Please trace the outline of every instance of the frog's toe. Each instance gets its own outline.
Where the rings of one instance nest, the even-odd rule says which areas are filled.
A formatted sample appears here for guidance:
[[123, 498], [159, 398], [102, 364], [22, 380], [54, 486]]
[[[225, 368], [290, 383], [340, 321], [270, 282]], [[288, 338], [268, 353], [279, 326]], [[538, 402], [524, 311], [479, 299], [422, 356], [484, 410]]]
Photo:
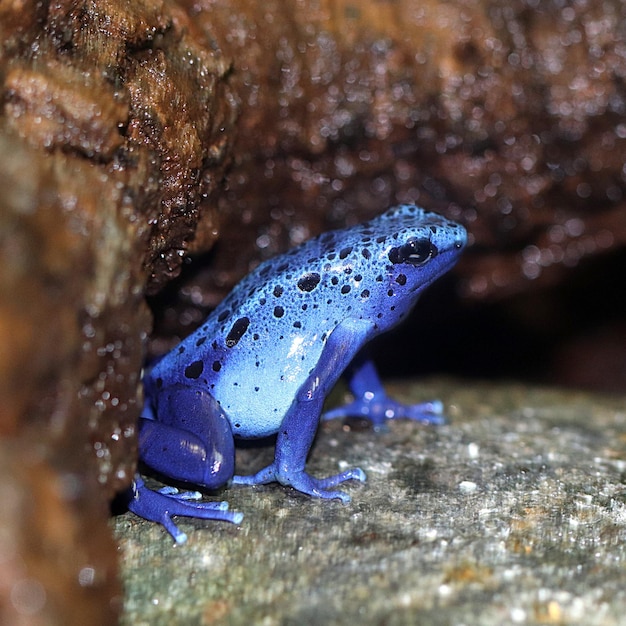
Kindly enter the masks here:
[[185, 543], [187, 536], [176, 525], [172, 520], [172, 516], [180, 516], [231, 522], [237, 524], [241, 523], [243, 517], [242, 513], [228, 511], [228, 502], [196, 502], [196, 492], [173, 493], [171, 489], [153, 491], [146, 487], [142, 479], [137, 477], [133, 486], [133, 493], [128, 503], [128, 509], [140, 517], [162, 524], [178, 544]]
[[366, 474], [361, 468], [353, 468], [335, 475], [321, 479], [312, 479], [323, 489], [331, 488], [348, 480], [356, 480], [360, 482], [366, 482]]
[[351, 501], [351, 497], [348, 493], [338, 490], [332, 490], [314, 489], [312, 493], [307, 494], [315, 497], [323, 499], [336, 500], [340, 500], [342, 504], [349, 504]]
[[247, 476], [233, 476], [233, 483], [250, 485], [265, 484], [272, 482], [278, 482], [283, 485], [289, 486], [302, 493], [315, 497], [326, 499], [338, 499], [345, 503], [350, 502], [350, 497], [347, 493], [340, 491], [333, 491], [332, 488], [349, 480], [356, 480], [363, 483], [366, 479], [366, 474], [359, 468], [353, 468], [332, 476], [324, 478], [315, 478], [303, 471], [293, 472], [276, 469], [275, 465], [270, 465], [256, 474]]
[[[173, 499], [181, 501], [196, 501], [202, 499], [202, 494], [198, 491], [180, 491], [176, 488], [172, 487], [165, 487], [158, 490], [159, 494], [168, 496]], [[228, 510], [228, 502], [220, 502], [218, 503], [211, 503], [221, 510]]]
[[344, 504], [349, 503], [351, 499], [350, 495], [342, 491], [332, 490], [332, 488], [349, 480], [356, 480], [363, 483], [366, 479], [366, 474], [359, 468], [354, 468], [335, 475], [324, 478], [315, 478], [304, 472], [282, 476], [279, 481], [284, 485], [288, 485], [301, 492], [314, 497], [325, 499], [338, 499]]
[[234, 475], [232, 478], [232, 484], [249, 485], [254, 485], [267, 484], [272, 482], [279, 481], [277, 469], [276, 471], [274, 464], [272, 464], [264, 468], [255, 474], [249, 475]]
[[447, 420], [443, 412], [444, 410], [443, 403], [437, 400], [412, 405], [404, 405], [400, 404], [397, 410], [397, 417], [418, 421], [425, 424], [434, 425], [441, 425], [445, 424]]

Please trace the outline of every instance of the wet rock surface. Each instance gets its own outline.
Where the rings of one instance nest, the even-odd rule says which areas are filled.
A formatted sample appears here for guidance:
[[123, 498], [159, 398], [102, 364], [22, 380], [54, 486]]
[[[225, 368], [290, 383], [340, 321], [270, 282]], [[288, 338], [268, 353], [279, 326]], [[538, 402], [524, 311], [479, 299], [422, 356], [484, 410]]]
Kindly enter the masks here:
[[[513, 385], [468, 384], [462, 381], [433, 381], [425, 385], [398, 385], [391, 387], [396, 396], [416, 401], [434, 397], [445, 399], [450, 422], [442, 427], [424, 427], [408, 422], [393, 422], [386, 433], [330, 422], [321, 428], [307, 467], [316, 475], [326, 475], [349, 466], [361, 466], [368, 474], [368, 483], [345, 486], [352, 496], [351, 504], [315, 501], [279, 486], [229, 488], [218, 495], [246, 515], [240, 527], [177, 519], [189, 537], [187, 545], [177, 547], [163, 529], [128, 514], [115, 519], [126, 597], [123, 624], [299, 624], [418, 624], [622, 624], [626, 584], [626, 416], [621, 399]], [[242, 472], [260, 468], [272, 449], [246, 450], [240, 459]]]
[[[0, 135], [0, 188], [0, 346], [0, 380], [3, 481], [6, 491], [0, 513], [5, 560], [0, 561], [4, 580], [0, 596], [0, 620], [4, 623], [81, 623], [85, 620], [113, 620], [119, 603], [114, 546], [106, 527], [107, 493], [102, 484], [111, 470], [111, 455], [127, 456], [133, 441], [141, 350], [140, 334], [148, 319], [140, 294], [131, 295], [133, 278], [125, 253], [128, 240], [120, 231], [124, 228], [107, 189], [106, 180], [87, 165], [60, 154], [56, 159], [45, 158], [9, 132]], [[112, 323], [124, 306], [135, 309], [125, 329]], [[97, 428], [102, 429], [100, 442], [93, 442]], [[26, 596], [15, 599], [20, 588]], [[124, 462], [132, 468], [132, 458]]]
[[[248, 271], [250, 262], [272, 255], [322, 230], [376, 214], [398, 201], [415, 201], [467, 223], [476, 242], [460, 269], [465, 278], [464, 293], [471, 298], [501, 297], [554, 283], [580, 261], [623, 245], [626, 222], [624, 208], [626, 139], [622, 122], [626, 107], [624, 38], [625, 8], [621, 2], [564, 6], [560, 2], [488, 4], [477, 1], [459, 3], [419, 2], [302, 4], [288, 9], [278, 0], [264, 4], [261, 15], [233, 14], [228, 6], [212, 3], [210, 13], [194, 2], [190, 12], [202, 27], [212, 27], [216, 42], [233, 63], [230, 82], [240, 101], [235, 164], [219, 204], [230, 212], [223, 229], [223, 247], [216, 248], [210, 276], [195, 277], [186, 297], [211, 302], [212, 292]], [[233, 242], [241, 253], [233, 260], [226, 242]]]
[[[252, 265], [325, 229], [364, 219], [399, 201], [415, 201], [466, 223], [474, 243], [459, 270], [458, 292], [473, 300], [530, 292], [572, 277], [572, 267], [590, 257], [597, 259], [590, 282], [602, 289], [548, 305], [542, 292], [512, 314], [543, 329], [542, 342], [576, 312], [582, 322], [594, 319], [580, 303], [598, 302], [601, 308], [620, 311], [621, 301], [606, 294], [621, 284], [621, 256], [626, 230], [624, 206], [624, 5], [614, 0], [596, 4], [527, 3], [349, 2], [293, 5], [287, 2], [215, 3], [146, 1], [127, 4], [111, 2], [6, 3], [0, 6], [0, 392], [0, 431], [9, 449], [31, 451], [42, 474], [13, 472], [20, 455], [7, 461], [17, 505], [2, 512], [7, 545], [18, 546], [24, 568], [17, 575], [12, 560], [0, 565], [0, 575], [12, 583], [0, 589], [2, 617], [69, 623], [95, 623], [90, 606], [100, 606], [102, 623], [110, 623], [120, 594], [113, 575], [113, 552], [105, 520], [109, 498], [128, 484], [136, 462], [135, 422], [140, 408], [140, 371], [146, 352], [157, 354], [190, 331]], [[578, 347], [576, 362], [594, 363], [589, 354], [600, 342], [611, 363], [623, 362], [614, 351], [620, 323]], [[499, 316], [486, 319], [474, 345], [487, 345], [483, 356], [494, 361], [486, 336], [526, 339], [514, 325], [498, 335]], [[431, 319], [450, 323], [450, 311], [460, 311], [458, 298], [444, 299]], [[190, 256], [212, 251], [158, 296]], [[14, 602], [11, 593], [22, 579], [33, 593], [34, 602]], [[37, 502], [62, 502], [40, 513], [19, 505], [37, 491]], [[29, 548], [45, 536], [55, 538], [34, 562]], [[151, 293], [157, 328], [149, 342], [152, 323], [143, 299]], [[70, 552], [76, 556], [61, 577], [56, 558]], [[601, 377], [620, 387], [619, 367]], [[77, 532], [55, 532], [75, 523]]]
[[[107, 524], [110, 498], [129, 485], [136, 462], [136, 422], [140, 409], [140, 376], [151, 319], [143, 296], [178, 271], [187, 242], [195, 236], [200, 218], [204, 217], [204, 244], [215, 236], [208, 199], [221, 183], [233, 108], [223, 80], [227, 65], [186, 35], [184, 14], [155, 3], [82, 5], [74, 3], [14, 3], [0, 7], [0, 79], [2, 94], [0, 129], [0, 300], [1, 390], [0, 431], [6, 438], [3, 445], [32, 454], [40, 472], [12, 472], [15, 503], [1, 512], [5, 543], [16, 548], [15, 560], [2, 561], [1, 615], [3, 623], [111, 624], [120, 605], [116, 571], [116, 551]], [[21, 457], [9, 457], [7, 470], [14, 470]]]

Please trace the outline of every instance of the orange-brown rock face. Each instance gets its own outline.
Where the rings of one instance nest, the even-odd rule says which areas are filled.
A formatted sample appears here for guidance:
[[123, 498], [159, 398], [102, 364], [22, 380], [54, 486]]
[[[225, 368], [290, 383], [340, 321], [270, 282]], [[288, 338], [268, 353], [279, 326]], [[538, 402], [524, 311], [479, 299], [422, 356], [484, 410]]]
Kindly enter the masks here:
[[[412, 201], [438, 208], [467, 223], [477, 244], [460, 270], [466, 276], [465, 291], [471, 298], [500, 297], [559, 279], [564, 269], [623, 242], [626, 223], [624, 208], [626, 139], [623, 121], [626, 99], [623, 83], [626, 65], [620, 27], [626, 10], [620, 2], [562, 8], [560, 3], [404, 2], [331, 2], [287, 4], [278, 1], [266, 3], [253, 19], [250, 11], [233, 14], [221, 3], [188, 4], [200, 24], [211, 24], [222, 49], [234, 60], [230, 83], [242, 102], [236, 154], [238, 165], [231, 173], [228, 192], [219, 198], [238, 224], [236, 233], [224, 230], [224, 237], [245, 241], [244, 251], [258, 248], [257, 257], [271, 254], [319, 230], [376, 213], [397, 201]], [[248, 255], [222, 261], [219, 247], [214, 267], [245, 272]]]
[[620, 30], [626, 8], [619, 1], [561, 7], [561, 3], [399, 2], [185, 2], [108, 2], [0, 3], [0, 262], [0, 425], [3, 473], [10, 475], [13, 496], [0, 517], [4, 537], [13, 537], [17, 552], [1, 563], [0, 620], [17, 623], [110, 623], [120, 602], [113, 572], [115, 555], [106, 524], [107, 502], [114, 492], [128, 485], [135, 463], [135, 424], [140, 405], [139, 376], [151, 323], [143, 297], [157, 292], [179, 271], [187, 253], [207, 251], [219, 240], [209, 265], [179, 286], [181, 299], [160, 325], [166, 340], [192, 326], [252, 264], [327, 228], [364, 219], [399, 201], [415, 201], [465, 222], [475, 244], [460, 267], [466, 296], [502, 296], [555, 280], [581, 259], [622, 245], [626, 235], [625, 189], [626, 129], [624, 125], [626, 56]]
[[[135, 467], [135, 427], [140, 408], [140, 377], [151, 320], [143, 298], [146, 290], [155, 289], [179, 269], [187, 242], [194, 237], [202, 217], [205, 246], [216, 233], [209, 199], [221, 182], [235, 110], [224, 80], [225, 61], [185, 35], [185, 14], [165, 11], [161, 4], [106, 5], [58, 3], [45, 9], [13, 5], [0, 8], [3, 115], [0, 127], [0, 262], [0, 342], [3, 357], [0, 364], [0, 427], [7, 450], [25, 450], [7, 455], [7, 471], [13, 471], [14, 502], [5, 508], [7, 537], [13, 535], [20, 567], [7, 560], [6, 587], [0, 590], [0, 613], [3, 623], [111, 623], [120, 605], [115, 572], [116, 552], [107, 523], [110, 499], [117, 490], [127, 487]], [[18, 18], [32, 10], [37, 19], [23, 21]]]

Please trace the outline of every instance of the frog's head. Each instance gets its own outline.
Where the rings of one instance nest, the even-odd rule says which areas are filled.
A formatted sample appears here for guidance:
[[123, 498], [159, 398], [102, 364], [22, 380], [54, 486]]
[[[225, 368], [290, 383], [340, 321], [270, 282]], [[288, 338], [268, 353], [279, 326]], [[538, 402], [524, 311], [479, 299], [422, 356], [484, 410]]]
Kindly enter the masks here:
[[454, 265], [466, 244], [467, 234], [462, 226], [442, 216], [411, 205], [403, 205], [392, 209], [363, 225], [361, 230], [356, 229], [351, 261], [354, 269], [359, 275], [368, 276], [370, 284], [364, 292], [368, 297], [361, 300], [362, 305], [370, 307], [381, 328], [394, 324], [405, 315], [415, 302], [419, 294]]
[[[283, 298], [275, 308], [283, 318], [285, 301], [283, 295], [285, 286], [291, 286], [298, 303], [292, 309], [306, 311], [308, 316], [312, 316], [316, 310], [323, 319], [338, 321], [348, 315], [373, 320], [378, 331], [391, 327], [406, 315], [422, 291], [443, 274], [456, 262], [466, 242], [466, 231], [462, 226], [446, 218], [413, 205], [401, 205], [367, 222], [341, 230], [328, 232], [308, 241], [282, 256], [263, 264], [233, 291], [229, 299], [258, 290], [258, 285], [262, 285], [264, 302], [270, 298]], [[294, 328], [301, 329], [302, 321], [298, 319]]]

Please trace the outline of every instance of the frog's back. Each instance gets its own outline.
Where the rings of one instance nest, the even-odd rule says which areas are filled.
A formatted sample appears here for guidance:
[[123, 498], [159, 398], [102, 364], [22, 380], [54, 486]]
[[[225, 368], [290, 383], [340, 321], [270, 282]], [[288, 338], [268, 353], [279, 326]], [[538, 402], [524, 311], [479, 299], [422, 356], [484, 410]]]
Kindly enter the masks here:
[[431, 282], [429, 273], [410, 282], [405, 273], [396, 271], [390, 260], [390, 250], [409, 238], [458, 240], [460, 226], [414, 206], [402, 206], [391, 210], [370, 221], [347, 229], [325, 233], [280, 256], [265, 262], [244, 278], [211, 314], [200, 328], [160, 361], [152, 374], [175, 383], [186, 380], [194, 384], [206, 385], [228, 414], [235, 433], [245, 437], [264, 436], [275, 432], [301, 386], [319, 360], [326, 340], [335, 327], [347, 318], [367, 319], [380, 331], [395, 324], [409, 311], [422, 287]]

